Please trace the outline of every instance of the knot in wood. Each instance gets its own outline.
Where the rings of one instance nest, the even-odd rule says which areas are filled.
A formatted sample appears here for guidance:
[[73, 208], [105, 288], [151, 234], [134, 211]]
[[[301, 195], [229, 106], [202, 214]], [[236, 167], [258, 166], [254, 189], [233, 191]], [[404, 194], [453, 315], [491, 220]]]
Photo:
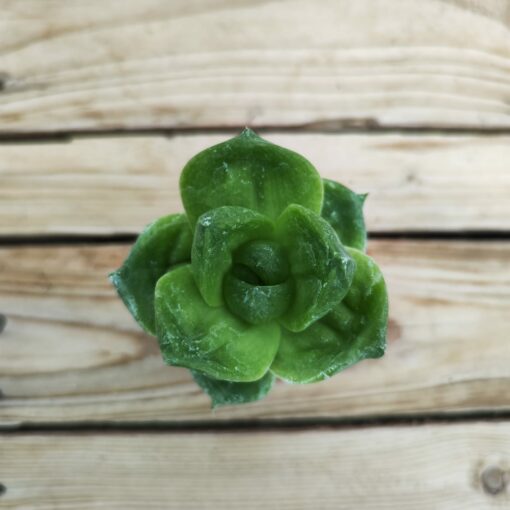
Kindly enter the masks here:
[[483, 470], [481, 474], [481, 480], [483, 488], [485, 492], [492, 495], [496, 495], [506, 490], [507, 482], [507, 476], [504, 470], [497, 466], [489, 466]]

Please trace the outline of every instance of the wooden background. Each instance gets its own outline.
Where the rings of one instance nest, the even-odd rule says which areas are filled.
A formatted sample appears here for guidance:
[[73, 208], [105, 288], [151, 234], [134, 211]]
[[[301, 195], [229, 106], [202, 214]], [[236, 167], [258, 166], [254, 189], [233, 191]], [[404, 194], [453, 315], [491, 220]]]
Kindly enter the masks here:
[[[510, 0], [203, 0], [0, 0], [0, 311], [8, 320], [0, 339], [0, 509], [312, 509], [477, 510], [510, 508]], [[208, 401], [184, 370], [163, 366], [155, 341], [141, 333], [117, 298], [105, 275], [120, 264], [140, 228], [159, 215], [182, 210], [176, 182], [183, 164], [199, 150], [233, 135], [248, 124], [269, 139], [305, 154], [324, 175], [370, 194], [366, 207], [371, 253], [384, 270], [390, 293], [389, 349], [383, 359], [364, 362], [323, 383], [305, 386], [278, 385], [263, 402], [211, 411]]]

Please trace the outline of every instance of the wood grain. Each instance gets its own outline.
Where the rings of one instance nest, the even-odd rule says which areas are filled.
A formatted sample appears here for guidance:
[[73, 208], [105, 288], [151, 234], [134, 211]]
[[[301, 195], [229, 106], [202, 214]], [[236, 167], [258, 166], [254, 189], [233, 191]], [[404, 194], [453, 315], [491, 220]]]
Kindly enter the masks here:
[[[177, 184], [183, 165], [197, 152], [233, 135], [216, 135], [85, 138], [68, 143], [16, 144], [0, 144], [0, 235], [138, 233], [146, 224], [163, 215], [183, 210]], [[321, 175], [343, 182], [359, 192], [370, 193], [365, 207], [368, 229], [373, 232], [417, 230], [421, 231], [510, 230], [510, 173], [507, 168], [510, 157], [510, 136], [453, 136], [394, 134], [380, 135], [286, 134], [268, 133], [265, 137], [276, 143], [298, 151], [314, 163]]]
[[110, 287], [105, 275], [120, 264], [127, 251], [125, 246], [27, 247], [0, 249], [0, 311], [8, 317], [7, 327], [0, 336], [0, 388], [5, 396], [0, 401], [0, 426], [46, 422], [157, 421], [265, 420], [295, 418], [330, 418], [427, 414], [510, 409], [510, 344], [508, 340], [508, 319], [510, 315], [510, 242], [377, 241], [370, 244], [370, 252], [382, 267], [390, 293], [390, 323], [388, 352], [383, 359], [363, 362], [323, 383], [297, 386], [278, 383], [268, 398], [259, 403], [210, 411], [208, 400], [193, 382], [185, 369], [163, 366], [155, 340], [142, 334]]
[[487, 128], [510, 127], [510, 7], [502, 0], [375, 0], [294, 0], [278, 1], [260, 0], [140, 1], [133, 0], [15, 1], [3, 0], [0, 18], [0, 129], [2, 133], [163, 127], [172, 128], [223, 126], [292, 126], [351, 127], [406, 126]]
[[122, 509], [228, 510], [277, 508], [283, 510], [349, 510], [355, 508], [370, 510], [392, 509], [399, 510], [487, 510], [508, 508], [510, 501], [508, 482], [510, 475], [510, 424], [485, 424], [346, 429], [311, 431], [278, 431], [222, 433], [185, 433], [64, 435], [44, 434], [5, 436], [0, 438], [0, 479], [7, 489], [0, 501], [3, 509], [86, 509], [95, 508]]

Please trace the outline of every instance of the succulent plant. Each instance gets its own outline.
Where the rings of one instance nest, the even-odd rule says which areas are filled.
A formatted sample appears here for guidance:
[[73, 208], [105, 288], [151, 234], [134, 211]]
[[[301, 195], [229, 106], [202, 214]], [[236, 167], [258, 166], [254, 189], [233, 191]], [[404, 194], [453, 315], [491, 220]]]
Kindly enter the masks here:
[[269, 392], [276, 377], [291, 383], [310, 383], [320, 381], [363, 359], [383, 356], [386, 343], [388, 301], [384, 279], [375, 262], [365, 254], [366, 234], [362, 209], [366, 195], [358, 195], [339, 183], [322, 179], [312, 164], [299, 154], [268, 142], [246, 128], [239, 136], [200, 152], [185, 165], [180, 178], [180, 190], [186, 214], [173, 214], [156, 220], [141, 233], [122, 267], [110, 276], [120, 296], [135, 319], [146, 332], [157, 337], [165, 363], [190, 369], [196, 381], [210, 395], [213, 406], [250, 402], [261, 398]]

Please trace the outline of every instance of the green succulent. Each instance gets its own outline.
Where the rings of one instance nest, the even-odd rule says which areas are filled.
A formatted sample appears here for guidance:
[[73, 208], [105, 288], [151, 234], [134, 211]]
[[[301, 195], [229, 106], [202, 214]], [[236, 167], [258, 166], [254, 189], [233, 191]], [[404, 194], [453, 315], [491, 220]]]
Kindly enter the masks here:
[[186, 214], [174, 214], [158, 219], [142, 232], [121, 268], [109, 276], [129, 311], [147, 333], [157, 336], [164, 361], [168, 364], [190, 369], [195, 380], [211, 398], [213, 406], [243, 403], [260, 399], [268, 393], [276, 377], [292, 383], [308, 383], [320, 381], [363, 359], [381, 357], [385, 351], [388, 307], [387, 292], [382, 274], [372, 259], [365, 254], [366, 234], [362, 210], [365, 195], [358, 195], [341, 184], [321, 178], [311, 163], [296, 153], [268, 142], [246, 128], [239, 136], [200, 152], [187, 163], [181, 174], [180, 189]]

